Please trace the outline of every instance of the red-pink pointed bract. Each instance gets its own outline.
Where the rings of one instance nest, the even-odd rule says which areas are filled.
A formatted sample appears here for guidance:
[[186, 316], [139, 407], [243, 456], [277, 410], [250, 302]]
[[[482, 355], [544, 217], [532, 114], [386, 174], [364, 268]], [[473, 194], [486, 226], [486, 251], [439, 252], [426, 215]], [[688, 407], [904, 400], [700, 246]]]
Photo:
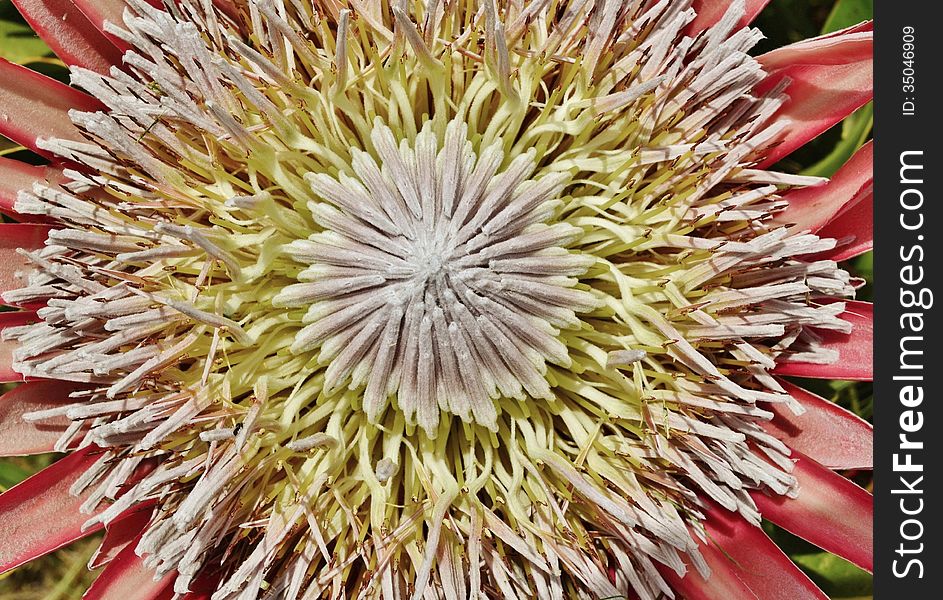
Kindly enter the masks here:
[[[106, 566], [87, 597], [243, 599], [604, 597], [661, 598], [823, 597], [759, 529], [764, 505], [785, 526], [834, 552], [845, 538], [863, 547], [848, 557], [869, 564], [863, 528], [842, 528], [821, 504], [832, 490], [846, 490], [863, 516], [871, 497], [827, 469], [870, 464], [852, 455], [871, 435], [867, 425], [796, 391], [772, 374], [869, 376], [870, 305], [853, 302], [854, 281], [834, 260], [867, 246], [869, 235], [850, 236], [843, 218], [866, 219], [871, 170], [864, 150], [832, 181], [777, 172], [766, 166], [838, 121], [869, 97], [867, 25], [789, 47], [756, 59], [749, 52], [762, 35], [748, 24], [765, 2], [612, 1], [304, 2], [277, 0], [74, 2], [72, 24], [37, 27], [70, 63], [73, 89], [32, 74], [14, 84], [0, 78], [0, 111], [26, 118], [0, 122], [2, 133], [55, 160], [48, 170], [0, 162], [0, 211], [34, 222], [2, 226], [2, 302], [22, 310], [3, 316], [0, 373], [24, 384], [0, 399], [5, 454], [73, 451], [36, 482], [67, 474], [45, 502], [65, 507], [25, 549], [0, 548], [11, 566], [104, 526], [105, 542], [90, 564]], [[40, 518], [28, 505], [40, 485], [27, 483], [3, 496], [13, 518]], [[844, 73], [842, 102], [815, 87], [826, 67]], [[100, 40], [102, 56], [75, 57], [75, 34]], [[795, 428], [820, 429], [842, 426], [841, 449]], [[57, 2], [19, 2], [37, 16]], [[809, 106], [829, 109], [809, 122]]]
[[94, 532], [101, 527], [82, 528], [84, 519], [79, 510], [80, 505], [87, 499], [84, 495], [72, 493], [73, 489], [89, 469], [98, 463], [100, 453], [97, 448], [89, 447], [75, 452], [6, 491], [0, 497], [0, 523], [7, 534], [0, 545], [0, 574], [5, 572]]
[[773, 89], [785, 82], [789, 88], [789, 99], [777, 111], [776, 120], [785, 126], [785, 132], [776, 148], [766, 153], [759, 165], [768, 167], [837, 123], [853, 111], [870, 101], [873, 95], [873, 40], [871, 23], [867, 23], [772, 51], [758, 59], [768, 74], [757, 90], [762, 92]]
[[776, 369], [776, 374], [813, 378], [831, 378], [848, 380], [869, 381], [873, 380], [873, 306], [869, 303], [854, 301], [846, 303], [837, 303], [843, 310], [840, 316], [846, 322], [852, 325], [847, 331], [836, 330], [826, 331], [816, 335], [812, 345], [814, 349], [811, 353], [801, 348], [784, 356]]
[[[765, 518], [826, 550], [838, 555], [869, 571], [873, 571], [873, 534], [872, 530], [873, 512], [873, 501], [870, 494], [847, 479], [831, 471], [815, 461], [797, 452], [793, 454], [797, 464], [794, 473], [803, 491], [794, 498], [783, 497], [773, 498], [754, 492], [754, 497]], [[833, 511], [832, 503], [836, 497], [842, 499], [842, 511]]]
[[53, 156], [40, 147], [41, 139], [56, 138], [74, 139], [82, 136], [69, 117], [69, 110], [95, 110], [101, 106], [95, 99], [71, 87], [0, 57], [0, 134], [17, 143], [47, 156]]
[[13, 4], [17, 7], [25, 19], [59, 57], [68, 64], [82, 67], [106, 74], [112, 66], [120, 64], [122, 55], [119, 49], [104, 33], [101, 28], [103, 22], [90, 20], [88, 15], [83, 12], [83, 7], [98, 4], [101, 9], [113, 3], [107, 0], [13, 0]]
[[803, 407], [799, 414], [784, 407], [770, 407], [775, 417], [763, 427], [783, 441], [791, 448], [808, 456], [833, 470], [873, 469], [873, 432], [870, 424], [853, 413], [788, 381], [780, 380], [779, 384]]
[[[51, 227], [45, 225], [13, 223], [2, 223], [0, 227], [0, 293], [11, 291], [19, 288], [28, 283], [30, 275], [35, 272], [35, 266], [24, 254], [24, 252], [38, 250], [44, 247], [44, 243], [48, 236]], [[3, 316], [8, 319], [17, 319], [22, 317], [8, 315]]]
[[70, 402], [70, 394], [76, 391], [79, 386], [73, 383], [54, 380], [37, 380], [20, 385], [0, 396], [0, 456], [31, 455], [57, 450], [56, 443], [65, 431], [72, 423], [65, 413], [53, 418], [45, 417], [39, 422], [31, 420], [25, 415], [48, 410], [53, 410]]
[[[770, 540], [761, 528], [752, 525], [739, 516], [716, 506], [709, 506], [704, 523], [704, 539], [702, 546], [707, 561], [711, 568], [712, 576], [706, 581], [693, 571], [676, 584], [678, 591], [690, 600], [713, 600], [723, 598], [739, 600], [755, 599], [770, 600], [827, 600], [827, 596]], [[675, 579], [670, 573], [668, 578]]]
[[792, 227], [799, 231], [809, 230], [816, 233], [833, 223], [842, 223], [840, 216], [852, 207], [860, 203], [871, 204], [873, 193], [873, 145], [869, 142], [860, 148], [848, 162], [826, 184], [793, 190], [785, 195], [789, 205], [773, 217], [775, 222]]

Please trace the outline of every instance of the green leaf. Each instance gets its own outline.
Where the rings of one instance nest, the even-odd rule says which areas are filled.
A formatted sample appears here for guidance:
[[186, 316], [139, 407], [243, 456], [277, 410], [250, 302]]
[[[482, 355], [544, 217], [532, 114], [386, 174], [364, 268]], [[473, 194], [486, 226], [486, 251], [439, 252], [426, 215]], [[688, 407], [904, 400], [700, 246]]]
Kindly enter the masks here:
[[873, 282], [873, 251], [870, 251], [856, 258], [852, 263], [854, 267], [856, 275], [863, 278], [869, 284]]
[[873, 0], [838, 0], [833, 7], [823, 27], [822, 34], [830, 33], [856, 24], [873, 18]]
[[0, 463], [0, 491], [7, 489], [18, 483], [30, 475], [30, 472], [7, 460], [2, 460]]
[[[803, 175], [830, 177], [840, 168], [869, 137], [873, 124], [873, 104], [869, 103], [847, 117], [842, 123], [841, 138], [825, 157], [802, 171]], [[848, 27], [873, 18], [873, 0], [836, 0], [820, 32], [826, 34]]]
[[819, 553], [794, 555], [793, 559], [822, 589], [829, 597], [835, 600], [871, 596], [873, 592], [873, 580], [870, 574], [839, 557], [825, 552]]
[[0, 21], [0, 56], [14, 63], [24, 64], [49, 55], [50, 51], [47, 45], [26, 25], [22, 23], [4, 19]]

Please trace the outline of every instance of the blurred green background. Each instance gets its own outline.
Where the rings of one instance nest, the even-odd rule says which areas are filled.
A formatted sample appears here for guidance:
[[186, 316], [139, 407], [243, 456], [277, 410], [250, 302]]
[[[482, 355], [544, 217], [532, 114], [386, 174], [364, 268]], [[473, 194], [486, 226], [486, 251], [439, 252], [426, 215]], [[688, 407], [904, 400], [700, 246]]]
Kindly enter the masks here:
[[[773, 0], [754, 23], [767, 37], [754, 49], [757, 54], [790, 43], [843, 28], [873, 17], [873, 0]], [[96, 575], [87, 571], [86, 563], [99, 542], [99, 536], [94, 536], [0, 577], [0, 600], [78, 600]], [[831, 598], [864, 600], [872, 597], [872, 576], [843, 560], [824, 552], [773, 526], [767, 526], [768, 532], [790, 556]], [[870, 103], [778, 165], [779, 170], [830, 177], [871, 134], [873, 111]], [[21, 18], [9, 0], [0, 0], [0, 56], [67, 82], [67, 71]], [[831, 399], [869, 420], [872, 416], [873, 397], [871, 383], [808, 380], [800, 383], [821, 395]], [[35, 457], [0, 459], [0, 493], [53, 461], [55, 454]], [[867, 285], [859, 291], [859, 299], [870, 300], [873, 276], [871, 252], [850, 262], [846, 267], [852, 274], [867, 281]], [[35, 162], [39, 159], [0, 136], [0, 155]], [[848, 473], [859, 484], [870, 489], [872, 483], [870, 472]]]

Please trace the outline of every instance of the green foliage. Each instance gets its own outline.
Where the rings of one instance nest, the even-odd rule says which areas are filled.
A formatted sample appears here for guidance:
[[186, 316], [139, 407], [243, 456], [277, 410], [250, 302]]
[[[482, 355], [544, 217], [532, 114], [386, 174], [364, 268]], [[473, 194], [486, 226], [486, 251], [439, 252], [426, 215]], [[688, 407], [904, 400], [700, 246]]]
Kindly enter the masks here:
[[780, 47], [819, 35], [835, 4], [835, 0], [772, 0], [756, 19], [754, 25], [762, 31], [765, 37], [754, 49], [754, 53], [758, 55]]
[[45, 43], [33, 33], [28, 26], [14, 21], [6, 20], [0, 20], [0, 56], [12, 62], [21, 64], [31, 62], [48, 54], [49, 50]]
[[0, 0], [0, 57], [19, 64], [24, 64], [44, 59], [52, 55], [49, 48], [32, 30], [21, 18], [10, 0]]
[[793, 560], [809, 574], [810, 578], [831, 598], [836, 600], [841, 599], [867, 597], [871, 596], [873, 588], [873, 579], [870, 574], [838, 556], [822, 552], [793, 555]]
[[4, 491], [20, 482], [33, 473], [51, 464], [58, 455], [50, 454], [25, 457], [15, 457], [0, 459], [0, 492]]
[[8, 460], [5, 460], [0, 463], [0, 491], [6, 490], [27, 477], [30, 473], [30, 471]]
[[873, 0], [837, 0], [834, 5], [823, 27], [822, 33], [830, 33], [856, 24], [873, 18]]

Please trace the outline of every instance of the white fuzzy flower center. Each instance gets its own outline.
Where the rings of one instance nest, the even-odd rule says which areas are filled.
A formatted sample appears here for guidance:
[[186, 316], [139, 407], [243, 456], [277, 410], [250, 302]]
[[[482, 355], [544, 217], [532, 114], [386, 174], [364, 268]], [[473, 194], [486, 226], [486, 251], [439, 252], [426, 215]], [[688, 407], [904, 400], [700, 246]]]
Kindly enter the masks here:
[[392, 395], [407, 418], [434, 436], [442, 410], [494, 428], [496, 414], [493, 400], [499, 397], [551, 397], [545, 363], [570, 364], [566, 347], [557, 339], [560, 328], [578, 325], [575, 313], [592, 309], [596, 304], [592, 294], [574, 287], [593, 259], [565, 249], [581, 232], [570, 224], [548, 224], [559, 207], [558, 198], [570, 177], [565, 173], [550, 173], [534, 178], [535, 164], [532, 153], [521, 154], [502, 169], [505, 154], [499, 141], [476, 154], [463, 123], [452, 121], [443, 131], [441, 149], [431, 122], [416, 137], [413, 147], [396, 141], [391, 130], [378, 122], [371, 137], [379, 162], [366, 152], [355, 152], [352, 168], [356, 176], [315, 174], [306, 177], [318, 200], [308, 206], [323, 231], [290, 245], [289, 254], [309, 267], [299, 274], [300, 283], [287, 287], [274, 301], [281, 306], [310, 306], [292, 349], [297, 353], [320, 349], [318, 360], [326, 364], [325, 389], [333, 392], [346, 383], [352, 390], [364, 387], [364, 409], [374, 421]]

